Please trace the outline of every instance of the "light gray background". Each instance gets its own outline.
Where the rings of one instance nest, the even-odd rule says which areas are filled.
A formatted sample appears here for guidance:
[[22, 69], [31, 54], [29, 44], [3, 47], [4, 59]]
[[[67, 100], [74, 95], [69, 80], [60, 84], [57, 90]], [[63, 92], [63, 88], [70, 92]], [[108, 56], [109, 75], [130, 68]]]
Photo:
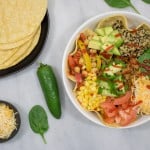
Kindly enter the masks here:
[[[66, 44], [73, 33], [82, 23], [91, 17], [101, 13], [110, 11], [119, 10], [111, 8], [104, 3], [103, 0], [49, 0], [49, 11], [51, 23], [50, 32], [44, 49], [39, 58], [29, 67], [22, 71], [4, 78], [0, 78], [0, 99], [7, 100], [11, 102], [19, 109], [21, 116], [22, 122], [20, 130], [16, 137], [6, 143], [0, 144], [0, 150], [150, 150], [150, 123], [135, 128], [129, 129], [119, 130], [105, 128], [97, 125], [91, 122], [85, 118], [77, 111], [69, 100], [64, 89], [61, 72], [62, 58]], [[53, 66], [58, 80], [60, 90], [60, 94], [62, 105], [62, 116], [60, 120], [57, 120], [52, 117], [48, 110], [43, 97], [36, 74], [37, 67], [38, 62], [42, 62], [50, 64]], [[46, 110], [48, 115], [48, 120], [50, 125], [50, 129], [45, 135], [48, 143], [47, 145], [43, 144], [41, 137], [32, 132], [29, 126], [28, 119], [28, 113], [32, 106], [37, 104], [41, 104]], [[131, 0], [134, 4], [141, 13], [143, 15], [149, 17], [149, 13], [150, 5], [145, 4], [140, 0]], [[134, 11], [132, 9], [128, 8], [122, 10], [130, 11]]]

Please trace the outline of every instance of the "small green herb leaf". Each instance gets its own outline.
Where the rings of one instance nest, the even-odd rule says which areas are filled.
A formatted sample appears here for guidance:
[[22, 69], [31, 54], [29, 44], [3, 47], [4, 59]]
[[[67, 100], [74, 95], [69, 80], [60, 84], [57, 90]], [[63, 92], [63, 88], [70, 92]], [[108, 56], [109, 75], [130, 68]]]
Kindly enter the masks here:
[[138, 61], [141, 63], [143, 63], [144, 60], [150, 60], [150, 49], [146, 50], [138, 59]]
[[109, 6], [119, 8], [124, 8], [130, 6], [130, 0], [124, 0], [126, 1], [122, 0], [105, 0], [105, 1]]
[[[140, 63], [144, 63], [144, 61], [148, 60], [146, 61], [150, 60], [150, 49], [146, 50], [145, 51], [138, 59], [138, 60]], [[145, 70], [145, 68], [142, 67], [141, 70], [143, 73]], [[148, 63], [147, 64], [149, 67], [150, 65], [149, 63]]]
[[44, 133], [48, 130], [49, 127], [48, 122], [47, 115], [44, 109], [39, 105], [37, 105], [33, 107], [32, 108], [29, 113], [29, 121], [31, 129], [36, 133], [40, 134], [41, 135], [44, 142], [46, 145], [46, 141], [44, 137]]
[[131, 2], [130, 0], [104, 0], [108, 5], [112, 7], [119, 8], [131, 7], [135, 12], [139, 14], [139, 12], [134, 6]]
[[141, 0], [144, 1], [146, 3], [150, 4], [150, 0]]

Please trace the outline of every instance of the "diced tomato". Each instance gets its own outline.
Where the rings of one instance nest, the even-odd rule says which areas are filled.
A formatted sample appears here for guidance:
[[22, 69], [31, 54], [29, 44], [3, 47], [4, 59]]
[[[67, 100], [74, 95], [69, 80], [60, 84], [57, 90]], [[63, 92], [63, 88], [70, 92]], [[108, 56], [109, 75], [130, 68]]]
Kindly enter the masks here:
[[111, 100], [108, 100], [104, 102], [101, 104], [101, 106], [104, 110], [104, 112], [107, 117], [115, 117], [116, 116], [118, 112], [116, 108]]
[[116, 37], [121, 37], [121, 34], [119, 33], [114, 36]]
[[112, 55], [105, 52], [101, 53], [101, 55], [106, 59], [110, 59]]
[[131, 100], [131, 91], [128, 91], [124, 96], [115, 99], [111, 97], [107, 97], [105, 102], [102, 103], [101, 106], [103, 108], [104, 114], [104, 121], [109, 124], [116, 123], [121, 126], [124, 126], [129, 124], [136, 120], [137, 116], [138, 110], [139, 107], [142, 102], [143, 101], [138, 101], [137, 103], [133, 103]]
[[76, 82], [78, 83], [82, 83], [83, 82], [82, 75], [80, 73], [76, 73], [75, 76]]
[[150, 89], [150, 85], [145, 86], [149, 89]]
[[80, 58], [82, 53], [80, 53], [82, 52], [78, 50], [74, 55], [73, 57], [78, 58]]
[[90, 53], [91, 58], [92, 57], [96, 57], [97, 55], [97, 53]]
[[107, 109], [105, 111], [106, 116], [112, 118], [110, 117], [114, 117], [117, 116], [118, 112], [118, 111], [119, 110], [115, 109], [111, 111]]
[[129, 104], [127, 103], [125, 103], [121, 105], [122, 109], [127, 109], [129, 106]]
[[120, 117], [121, 115], [121, 120], [120, 124], [121, 126], [125, 126], [129, 124], [135, 120], [136, 120], [137, 116], [136, 113], [137, 115], [136, 111], [135, 111], [131, 109], [130, 109], [129, 113], [125, 112], [124, 110], [120, 110], [119, 113]]
[[126, 113], [129, 113], [131, 108], [128, 108], [124, 110]]
[[114, 123], [115, 119], [114, 117], [110, 118], [108, 117], [104, 119], [105, 122], [109, 124], [110, 124]]
[[108, 109], [106, 110], [112, 111], [116, 109], [116, 108], [113, 103], [113, 102], [108, 100], [108, 101], [103, 102], [101, 105], [101, 106], [104, 110]]
[[124, 110], [120, 109], [118, 112], [120, 116], [122, 119], [126, 119], [128, 116], [128, 115]]
[[118, 124], [120, 124], [121, 120], [121, 118], [118, 114], [115, 118], [115, 122]]
[[132, 33], [137, 33], [137, 29], [135, 28], [130, 31]]
[[106, 51], [110, 51], [109, 50], [113, 49], [114, 45], [112, 45], [108, 47], [104, 50]]
[[80, 36], [80, 38], [82, 41], [83, 42], [87, 39], [84, 33], [81, 33]]
[[76, 65], [79, 65], [79, 58], [74, 57], [73, 59]]
[[71, 70], [72, 69], [73, 70], [75, 66], [76, 65], [74, 60], [72, 56], [70, 54], [68, 57], [68, 64]]
[[132, 92], [131, 94], [131, 91], [128, 91], [124, 96], [114, 99], [114, 105], [121, 105], [128, 102], [130, 100]]
[[128, 43], [126, 44], [127, 46], [133, 48], [131, 47], [139, 48], [141, 47], [137, 44], [139, 43]]
[[73, 56], [69, 55], [68, 57], [68, 61], [69, 67], [73, 70], [74, 67], [77, 66], [81, 66], [79, 64], [79, 60], [81, 56], [81, 51], [77, 51]]

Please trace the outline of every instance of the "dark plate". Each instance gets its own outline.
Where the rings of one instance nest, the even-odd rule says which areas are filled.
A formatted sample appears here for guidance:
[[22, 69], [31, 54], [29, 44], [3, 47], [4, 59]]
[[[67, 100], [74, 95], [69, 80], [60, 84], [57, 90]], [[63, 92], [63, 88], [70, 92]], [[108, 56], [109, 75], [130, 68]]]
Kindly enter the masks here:
[[6, 104], [9, 108], [13, 110], [15, 114], [16, 122], [17, 126], [16, 124], [16, 128], [12, 133], [8, 139], [1, 139], [0, 137], [0, 143], [6, 142], [7, 141], [11, 139], [16, 135], [19, 130], [21, 122], [20, 116], [18, 111], [13, 105], [8, 102], [0, 100], [0, 103], [2, 103]]
[[20, 62], [17, 64], [13, 66], [6, 69], [4, 69], [0, 70], [0, 76], [3, 76], [8, 75], [15, 72], [20, 70], [32, 63], [37, 57], [42, 50], [46, 40], [48, 34], [49, 28], [49, 17], [48, 12], [47, 12], [41, 24], [41, 32], [38, 44], [36, 46], [30, 54]]

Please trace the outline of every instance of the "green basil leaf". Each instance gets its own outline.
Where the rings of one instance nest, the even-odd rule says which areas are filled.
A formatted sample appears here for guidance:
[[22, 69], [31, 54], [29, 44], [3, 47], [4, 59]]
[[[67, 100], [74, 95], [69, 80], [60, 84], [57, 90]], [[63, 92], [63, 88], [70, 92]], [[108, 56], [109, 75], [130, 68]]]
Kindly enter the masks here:
[[129, 7], [131, 3], [130, 0], [105, 0], [105, 1], [109, 6], [117, 8], [122, 8]]
[[144, 1], [146, 3], [150, 4], [150, 0], [141, 0]]
[[[145, 51], [141, 56], [139, 56], [138, 60], [141, 64], [142, 62], [143, 64], [144, 60], [150, 60], [150, 49], [146, 50]], [[145, 68], [141, 67], [141, 71], [144, 72], [145, 70]], [[150, 67], [150, 64], [149, 65]]]
[[31, 129], [36, 133], [40, 134], [42, 137], [44, 141], [45, 144], [46, 142], [46, 141], [44, 137], [44, 133], [48, 130], [49, 127], [48, 122], [47, 115], [44, 109], [39, 105], [37, 105], [33, 107], [32, 108], [29, 113], [29, 121]]
[[139, 55], [138, 61], [141, 63], [143, 63], [144, 60], [150, 60], [150, 49], [146, 50], [140, 57]]
[[119, 8], [131, 7], [135, 12], [139, 14], [139, 12], [131, 2], [130, 0], [104, 0], [108, 5], [112, 7]]

